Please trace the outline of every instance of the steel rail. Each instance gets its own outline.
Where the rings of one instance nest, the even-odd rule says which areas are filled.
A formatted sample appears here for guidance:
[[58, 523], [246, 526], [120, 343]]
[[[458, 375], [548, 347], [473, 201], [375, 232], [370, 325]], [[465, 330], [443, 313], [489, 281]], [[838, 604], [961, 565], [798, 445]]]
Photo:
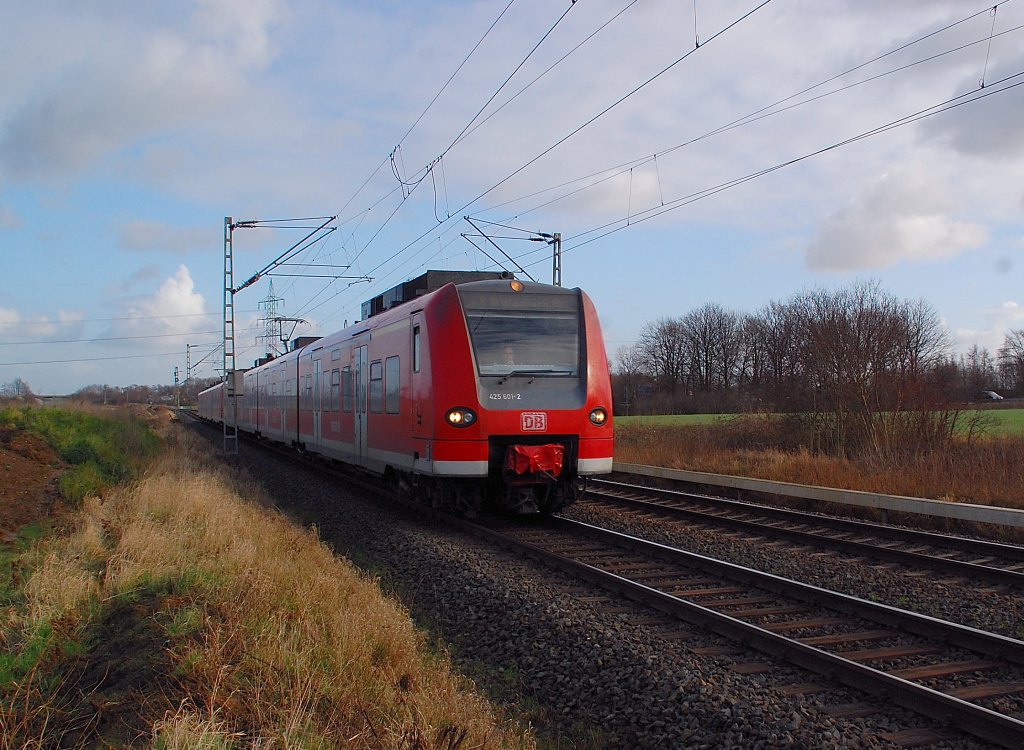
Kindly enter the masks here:
[[944, 501], [925, 498], [890, 495], [879, 493], [800, 484], [635, 464], [616, 462], [614, 468], [617, 473], [650, 477], [688, 484], [721, 487], [791, 498], [807, 499], [844, 506], [852, 506], [965, 522], [988, 524], [1014, 529], [1024, 528], [1024, 509]]
[[[906, 550], [797, 529], [787, 528], [722, 514], [616, 495], [610, 492], [588, 488], [587, 495], [636, 508], [663, 513], [671, 516], [730, 526], [762, 534], [789, 538], [803, 542], [940, 570], [963, 576], [969, 579], [1024, 587], [1024, 572]], [[1024, 547], [981, 540], [975, 540], [866, 522], [849, 520], [707, 496], [625, 484], [601, 482], [601, 486], [613, 487], [618, 490], [723, 507], [732, 512], [759, 515], [792, 523], [836, 529], [888, 539], [946, 548], [977, 555], [1024, 561]]]
[[752, 510], [781, 519], [810, 524], [820, 524], [824, 523], [858, 533], [873, 533], [907, 541], [939, 544], [972, 553], [986, 554], [1024, 562], [1024, 546], [948, 535], [922, 530], [910, 529], [873, 522], [829, 516], [807, 512], [697, 493], [638, 485], [595, 478], [591, 478], [588, 484], [645, 493], [669, 499], [681, 499], [704, 503], [711, 503], [743, 512]]
[[[883, 694], [897, 704], [1005, 748], [1024, 747], [1024, 721], [999, 713], [772, 632], [765, 629], [581, 561], [577, 561], [479, 523], [461, 521], [457, 524], [474, 534], [550, 566], [695, 625], [710, 628], [716, 632], [870, 694]], [[872, 602], [768, 574], [583, 523], [560, 518], [551, 525], [571, 535], [589, 537], [660, 560], [719, 575], [882, 624], [899, 627], [903, 631], [941, 640], [948, 644], [1024, 665], [1024, 642]]]

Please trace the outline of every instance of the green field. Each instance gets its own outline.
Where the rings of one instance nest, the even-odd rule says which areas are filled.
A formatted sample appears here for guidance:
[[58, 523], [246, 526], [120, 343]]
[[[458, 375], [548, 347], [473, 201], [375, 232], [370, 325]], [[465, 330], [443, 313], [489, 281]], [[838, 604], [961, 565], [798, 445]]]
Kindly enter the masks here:
[[[687, 415], [615, 416], [616, 423], [625, 427], [639, 425], [672, 426], [688, 426], [714, 423], [728, 420], [741, 416], [740, 414], [689, 414]], [[1024, 435], [1024, 408], [1019, 409], [1001, 409], [967, 410], [963, 411], [963, 417], [968, 418], [977, 413], [984, 413], [991, 434], [996, 435], [1017, 436]]]
[[615, 422], [622, 426], [648, 425], [665, 426], [688, 426], [713, 423], [732, 419], [743, 415], [737, 414], [686, 414], [682, 415], [660, 415], [638, 416], [627, 416], [615, 415]]
[[995, 423], [993, 429], [997, 434], [1012, 435], [1024, 435], [1024, 409], [1015, 409], [993, 409], [985, 410], [985, 414]]

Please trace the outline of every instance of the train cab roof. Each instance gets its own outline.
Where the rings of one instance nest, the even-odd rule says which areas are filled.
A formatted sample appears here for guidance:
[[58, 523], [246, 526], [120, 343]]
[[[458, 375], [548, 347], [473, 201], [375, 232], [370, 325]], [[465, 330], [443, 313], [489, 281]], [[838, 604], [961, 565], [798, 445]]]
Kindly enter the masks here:
[[385, 311], [439, 289], [450, 283], [458, 285], [478, 281], [512, 279], [511, 275], [506, 272], [430, 270], [420, 276], [397, 285], [379, 295], [362, 303], [361, 312], [364, 321]]

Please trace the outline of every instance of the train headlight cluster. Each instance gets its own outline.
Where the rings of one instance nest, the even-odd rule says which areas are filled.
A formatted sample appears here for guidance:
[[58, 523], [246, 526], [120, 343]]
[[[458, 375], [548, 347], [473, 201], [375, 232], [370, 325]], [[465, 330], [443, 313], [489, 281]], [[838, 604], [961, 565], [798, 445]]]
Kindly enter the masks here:
[[589, 415], [590, 421], [597, 426], [601, 426], [607, 423], [608, 417], [607, 411], [602, 407], [597, 407], [592, 410]]
[[474, 411], [465, 407], [458, 407], [447, 410], [445, 417], [446, 422], [452, 426], [457, 427], [468, 427], [476, 422], [477, 417]]

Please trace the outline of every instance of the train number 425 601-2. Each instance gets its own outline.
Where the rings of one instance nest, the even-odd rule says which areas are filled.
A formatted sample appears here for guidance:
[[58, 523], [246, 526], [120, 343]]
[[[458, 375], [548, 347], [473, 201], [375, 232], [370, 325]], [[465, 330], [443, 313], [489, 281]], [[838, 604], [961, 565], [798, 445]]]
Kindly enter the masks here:
[[492, 393], [488, 395], [489, 400], [502, 401], [521, 400], [522, 397], [520, 393]]

